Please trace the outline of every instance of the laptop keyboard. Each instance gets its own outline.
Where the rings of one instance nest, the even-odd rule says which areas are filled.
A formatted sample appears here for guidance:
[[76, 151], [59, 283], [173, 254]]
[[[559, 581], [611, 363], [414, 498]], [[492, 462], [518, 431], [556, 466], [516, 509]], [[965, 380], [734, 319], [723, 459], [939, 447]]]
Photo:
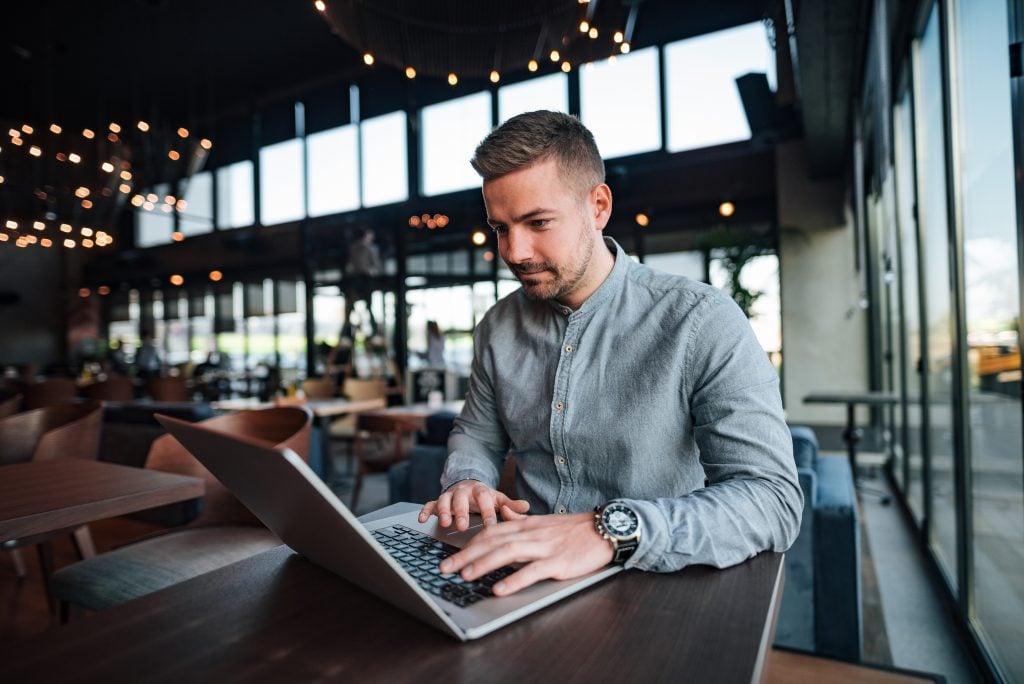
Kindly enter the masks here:
[[515, 572], [515, 568], [505, 566], [473, 581], [465, 580], [456, 573], [442, 573], [439, 568], [440, 561], [459, 551], [457, 547], [448, 544], [400, 524], [372, 531], [372, 535], [427, 592], [445, 599], [461, 607], [467, 607], [481, 600], [492, 596], [491, 587], [505, 577]]

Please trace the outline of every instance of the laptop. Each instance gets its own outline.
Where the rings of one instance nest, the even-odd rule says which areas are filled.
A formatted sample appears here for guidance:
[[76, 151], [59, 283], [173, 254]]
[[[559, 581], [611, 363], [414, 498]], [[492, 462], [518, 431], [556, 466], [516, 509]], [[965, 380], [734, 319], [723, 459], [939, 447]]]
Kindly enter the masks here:
[[291, 549], [317, 564], [460, 641], [479, 638], [619, 572], [623, 568], [615, 564], [573, 580], [546, 580], [506, 597], [493, 597], [489, 587], [515, 569], [507, 566], [475, 582], [467, 582], [457, 575], [439, 573], [440, 560], [465, 545], [483, 527], [478, 515], [473, 517], [470, 529], [460, 532], [440, 527], [435, 516], [426, 523], [419, 523], [416, 510], [362, 524], [296, 453], [286, 448], [274, 448], [262, 442], [158, 414], [156, 418], [218, 479]]

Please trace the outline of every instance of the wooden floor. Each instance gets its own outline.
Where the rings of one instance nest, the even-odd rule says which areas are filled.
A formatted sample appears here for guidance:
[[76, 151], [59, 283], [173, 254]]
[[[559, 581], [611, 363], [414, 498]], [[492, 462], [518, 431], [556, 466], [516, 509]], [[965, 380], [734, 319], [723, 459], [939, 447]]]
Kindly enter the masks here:
[[[32, 636], [46, 631], [52, 624], [48, 611], [37, 555], [34, 547], [21, 548], [21, 554], [26, 566], [27, 576], [21, 580], [17, 578], [11, 556], [8, 552], [0, 551], [0, 640], [8, 641]], [[127, 518], [115, 518], [90, 525], [97, 553], [107, 551], [162, 528]], [[76, 561], [77, 557], [69, 538], [59, 538], [54, 541], [55, 565], [59, 568]]]
[[852, 664], [789, 651], [773, 649], [768, 655], [763, 682], [769, 684], [813, 683], [818, 684], [913, 684], [935, 682], [934, 678], [904, 671], [894, 671]]

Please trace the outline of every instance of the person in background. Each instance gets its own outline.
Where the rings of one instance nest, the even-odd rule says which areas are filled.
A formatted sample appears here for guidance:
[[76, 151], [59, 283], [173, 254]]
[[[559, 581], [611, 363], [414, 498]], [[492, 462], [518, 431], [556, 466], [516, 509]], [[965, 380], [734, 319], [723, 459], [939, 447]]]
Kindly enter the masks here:
[[426, 325], [427, 339], [427, 344], [426, 361], [429, 367], [434, 367], [441, 368], [445, 366], [445, 338], [437, 322], [433, 320], [429, 320]]
[[125, 342], [123, 338], [119, 338], [108, 349], [106, 357], [107, 365], [109, 372], [116, 375], [128, 375], [129, 368], [125, 351]]
[[162, 366], [162, 358], [151, 331], [143, 329], [141, 335], [143, 341], [135, 356], [135, 364], [138, 377], [142, 378], [157, 377], [160, 375]]
[[374, 241], [374, 234], [372, 230], [361, 228], [355, 232], [355, 238], [349, 249], [346, 271], [346, 296], [344, 321], [348, 321], [356, 302], [365, 300], [372, 330], [376, 332], [377, 328], [370, 304], [374, 286], [374, 279], [380, 274], [381, 264], [378, 247]]

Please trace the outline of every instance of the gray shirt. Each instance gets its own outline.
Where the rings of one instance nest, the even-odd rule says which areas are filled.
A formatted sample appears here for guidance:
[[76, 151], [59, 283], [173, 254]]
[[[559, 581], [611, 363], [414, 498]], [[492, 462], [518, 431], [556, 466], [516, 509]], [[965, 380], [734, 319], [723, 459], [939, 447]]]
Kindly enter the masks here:
[[511, 451], [517, 459], [517, 494], [531, 503], [531, 514], [586, 512], [610, 500], [623, 500], [640, 514], [643, 532], [639, 547], [626, 566], [654, 571], [672, 571], [694, 563], [728, 567], [766, 550], [785, 551], [798, 534], [802, 505], [789, 432], [784, 421], [777, 376], [740, 309], [721, 291], [687, 278], [661, 273], [632, 261], [614, 241], [605, 239], [616, 260], [608, 279], [575, 312], [555, 301], [529, 301], [520, 289], [489, 310], [475, 331], [475, 354], [466, 404], [451, 433], [442, 487], [464, 479], [476, 479], [496, 487], [505, 454]]

